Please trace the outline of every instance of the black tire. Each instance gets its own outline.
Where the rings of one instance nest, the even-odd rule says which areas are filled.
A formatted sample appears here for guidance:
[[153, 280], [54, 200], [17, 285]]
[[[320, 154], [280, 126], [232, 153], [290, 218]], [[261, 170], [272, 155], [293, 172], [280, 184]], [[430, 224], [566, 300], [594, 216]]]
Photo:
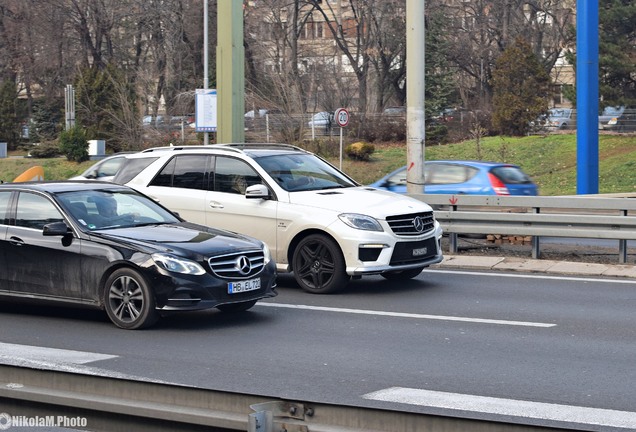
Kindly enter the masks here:
[[117, 326], [124, 329], [139, 329], [150, 326], [158, 320], [159, 316], [153, 294], [146, 281], [140, 273], [132, 269], [126, 268], [121, 268], [112, 273], [106, 282], [104, 293], [104, 303], [105, 309], [111, 321]]
[[325, 235], [313, 234], [301, 240], [294, 251], [292, 262], [292, 271], [297, 282], [303, 290], [311, 293], [320, 294], [332, 293], [344, 288], [350, 279], [346, 272], [345, 262], [339, 247], [334, 241]]
[[223, 312], [230, 313], [234, 313], [246, 311], [252, 308], [257, 302], [257, 300], [252, 300], [250, 301], [241, 302], [235, 303], [225, 304], [217, 306], [217, 309]]
[[382, 273], [381, 276], [388, 280], [399, 281], [403, 281], [411, 279], [419, 275], [423, 271], [424, 267], [416, 268], [390, 272]]

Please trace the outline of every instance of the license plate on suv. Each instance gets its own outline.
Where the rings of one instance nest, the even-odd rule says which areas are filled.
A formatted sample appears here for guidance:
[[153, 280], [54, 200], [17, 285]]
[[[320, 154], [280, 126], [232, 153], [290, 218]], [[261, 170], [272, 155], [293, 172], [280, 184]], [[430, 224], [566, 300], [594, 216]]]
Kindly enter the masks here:
[[430, 238], [422, 241], [412, 242], [400, 242], [396, 244], [391, 260], [391, 265], [396, 265], [409, 264], [428, 259], [435, 256], [437, 252], [436, 242], [436, 238]]
[[246, 292], [261, 289], [261, 282], [260, 278], [252, 279], [234, 282], [228, 282], [228, 293], [231, 294]]

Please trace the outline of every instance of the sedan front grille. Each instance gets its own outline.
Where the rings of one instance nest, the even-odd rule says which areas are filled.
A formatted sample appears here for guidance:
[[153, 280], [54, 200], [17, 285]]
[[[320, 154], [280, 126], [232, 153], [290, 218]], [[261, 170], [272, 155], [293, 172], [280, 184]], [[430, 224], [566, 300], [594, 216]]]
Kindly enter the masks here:
[[208, 263], [213, 273], [221, 278], [230, 279], [246, 279], [254, 276], [261, 272], [264, 266], [264, 255], [262, 250], [249, 250], [222, 255], [215, 256], [208, 259]]
[[434, 215], [432, 211], [426, 212], [392, 216], [387, 217], [387, 222], [395, 234], [399, 236], [418, 236], [426, 233], [434, 229]]

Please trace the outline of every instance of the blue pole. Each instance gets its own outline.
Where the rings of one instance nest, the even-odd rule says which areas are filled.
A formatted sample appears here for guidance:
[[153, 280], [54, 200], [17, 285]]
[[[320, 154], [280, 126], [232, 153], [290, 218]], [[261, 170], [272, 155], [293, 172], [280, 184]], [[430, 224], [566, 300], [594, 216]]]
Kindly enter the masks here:
[[598, 0], [577, 0], [577, 60], [576, 77], [577, 99], [577, 194], [597, 194], [599, 174], [598, 153], [599, 138], [598, 129], [599, 102], [598, 31], [599, 24], [598, 11]]

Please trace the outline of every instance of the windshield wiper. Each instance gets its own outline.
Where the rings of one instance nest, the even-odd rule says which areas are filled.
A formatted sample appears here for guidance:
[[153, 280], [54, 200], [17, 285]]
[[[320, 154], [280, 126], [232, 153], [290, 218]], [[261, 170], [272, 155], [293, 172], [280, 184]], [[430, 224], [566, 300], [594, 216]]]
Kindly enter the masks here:
[[336, 189], [345, 188], [349, 186], [339, 185], [341, 184], [335, 184], [337, 185], [324, 186], [316, 188], [311, 189], [307, 189], [310, 190], [314, 191], [323, 190]]
[[157, 226], [171, 223], [169, 222], [156, 221], [154, 222], [147, 222], [130, 225], [133, 227], [153, 226]]

